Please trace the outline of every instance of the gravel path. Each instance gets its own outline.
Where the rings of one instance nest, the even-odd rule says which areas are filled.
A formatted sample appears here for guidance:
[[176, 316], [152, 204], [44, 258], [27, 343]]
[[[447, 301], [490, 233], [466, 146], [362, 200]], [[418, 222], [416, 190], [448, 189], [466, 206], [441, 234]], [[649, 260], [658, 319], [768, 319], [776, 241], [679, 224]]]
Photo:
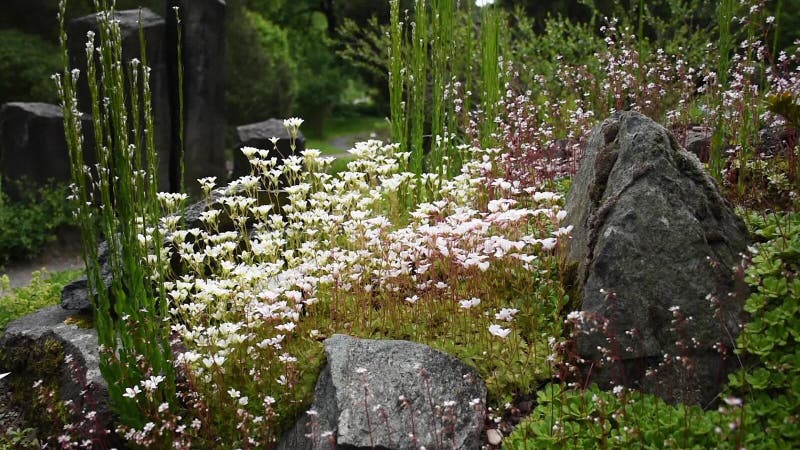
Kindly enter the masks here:
[[77, 230], [70, 229], [58, 232], [56, 241], [48, 245], [39, 256], [27, 261], [20, 261], [9, 263], [0, 272], [0, 276], [5, 275], [9, 276], [11, 288], [26, 286], [32, 280], [32, 272], [44, 269], [51, 273], [67, 270], [75, 270], [83, 268], [80, 245], [80, 239]]

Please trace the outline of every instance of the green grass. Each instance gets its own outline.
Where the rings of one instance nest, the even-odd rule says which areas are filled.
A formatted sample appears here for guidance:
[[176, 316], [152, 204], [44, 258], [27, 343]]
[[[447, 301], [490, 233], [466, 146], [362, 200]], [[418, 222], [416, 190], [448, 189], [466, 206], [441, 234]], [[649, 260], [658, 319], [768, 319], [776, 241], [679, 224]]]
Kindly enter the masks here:
[[10, 282], [6, 274], [0, 277], [0, 332], [4, 332], [8, 323], [40, 309], [61, 303], [61, 292], [63, 287], [80, 276], [81, 270], [70, 270], [58, 272], [52, 274], [44, 270], [33, 272], [33, 278], [28, 286], [10, 289]]

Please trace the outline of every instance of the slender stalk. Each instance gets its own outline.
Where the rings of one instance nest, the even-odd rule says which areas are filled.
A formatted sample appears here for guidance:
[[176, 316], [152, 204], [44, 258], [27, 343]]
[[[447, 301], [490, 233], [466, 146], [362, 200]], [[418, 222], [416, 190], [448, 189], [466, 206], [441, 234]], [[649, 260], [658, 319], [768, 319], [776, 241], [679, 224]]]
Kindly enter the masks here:
[[425, 0], [415, 0], [415, 18], [411, 30], [411, 47], [412, 51], [411, 60], [411, 70], [409, 74], [409, 82], [411, 110], [410, 116], [411, 120], [411, 135], [410, 139], [411, 155], [411, 171], [418, 176], [423, 173], [425, 112], [427, 89], [428, 43], [428, 29], [427, 8]]
[[486, 6], [482, 8], [481, 45], [482, 64], [481, 68], [483, 101], [482, 106], [484, 113], [484, 119], [481, 131], [481, 144], [486, 148], [491, 147], [494, 143], [493, 135], [496, 129], [494, 119], [496, 115], [500, 92], [499, 59], [499, 16], [492, 6]]
[[[96, 48], [92, 32], [86, 45], [87, 75], [95, 140], [96, 174], [85, 168], [80, 116], [76, 98], [78, 72], [69, 70], [64, 19], [65, 1], [61, 2], [60, 18], [64, 73], [60, 85], [67, 138], [82, 234], [82, 245], [101, 352], [101, 372], [108, 383], [112, 405], [122, 424], [140, 428], [145, 422], [145, 411], [137, 400], [125, 396], [125, 388], [135, 386], [152, 374], [164, 376], [164, 382], [147, 399], [157, 404], [174, 401], [175, 386], [167, 328], [163, 320], [167, 315], [167, 300], [163, 285], [165, 265], [160, 263], [161, 236], [159, 229], [160, 215], [157, 198], [157, 159], [154, 145], [152, 103], [143, 30], [139, 27], [141, 61], [124, 65], [122, 59], [122, 37], [119, 25], [114, 19], [114, 4], [96, 0], [95, 7], [103, 11], [97, 15], [100, 46]], [[107, 260], [111, 276], [110, 289], [106, 285], [98, 251], [101, 233], [107, 245]], [[151, 250], [155, 251], [156, 264], [152, 269], [147, 263]]]
[[[730, 66], [730, 52], [732, 51], [733, 41], [731, 26], [736, 6], [735, 0], [721, 0], [718, 6], [717, 13], [719, 32], [719, 59], [717, 69], [717, 75], [718, 85], [723, 93], [728, 87], [728, 74]], [[717, 122], [712, 136], [710, 152], [710, 171], [715, 178], [720, 179], [724, 162], [724, 154], [726, 143], [726, 138], [727, 124], [722, 114], [718, 114]]]
[[178, 132], [179, 140], [178, 151], [179, 173], [179, 192], [185, 192], [184, 165], [184, 140], [185, 134], [184, 111], [184, 74], [182, 62], [182, 36], [180, 12], [178, 7], [173, 7], [176, 18], [177, 48], [177, 72], [178, 82], [177, 86], [178, 94], [179, 118], [179, 128]]

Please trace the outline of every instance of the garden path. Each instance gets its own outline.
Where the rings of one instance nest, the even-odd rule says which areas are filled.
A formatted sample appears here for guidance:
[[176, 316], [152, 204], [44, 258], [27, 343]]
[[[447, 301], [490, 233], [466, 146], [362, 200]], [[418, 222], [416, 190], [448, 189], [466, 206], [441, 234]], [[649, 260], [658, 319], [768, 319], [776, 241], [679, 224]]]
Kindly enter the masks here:
[[83, 268], [83, 263], [81, 255], [80, 240], [77, 230], [62, 230], [57, 233], [55, 241], [47, 246], [40, 255], [27, 261], [19, 261], [10, 263], [4, 268], [0, 269], [0, 276], [5, 275], [9, 276], [11, 288], [23, 287], [30, 283], [34, 271], [45, 269], [50, 273], [60, 272], [66, 270], [78, 270]]

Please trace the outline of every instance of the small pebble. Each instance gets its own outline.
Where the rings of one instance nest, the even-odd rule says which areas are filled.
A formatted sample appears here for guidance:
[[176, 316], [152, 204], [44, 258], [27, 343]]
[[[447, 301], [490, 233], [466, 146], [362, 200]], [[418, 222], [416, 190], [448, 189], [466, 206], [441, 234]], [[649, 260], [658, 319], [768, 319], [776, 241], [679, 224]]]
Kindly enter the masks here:
[[502, 433], [499, 430], [495, 429], [490, 429], [488, 430], [487, 431], [487, 437], [488, 443], [495, 446], [500, 445], [501, 442], [503, 437]]

